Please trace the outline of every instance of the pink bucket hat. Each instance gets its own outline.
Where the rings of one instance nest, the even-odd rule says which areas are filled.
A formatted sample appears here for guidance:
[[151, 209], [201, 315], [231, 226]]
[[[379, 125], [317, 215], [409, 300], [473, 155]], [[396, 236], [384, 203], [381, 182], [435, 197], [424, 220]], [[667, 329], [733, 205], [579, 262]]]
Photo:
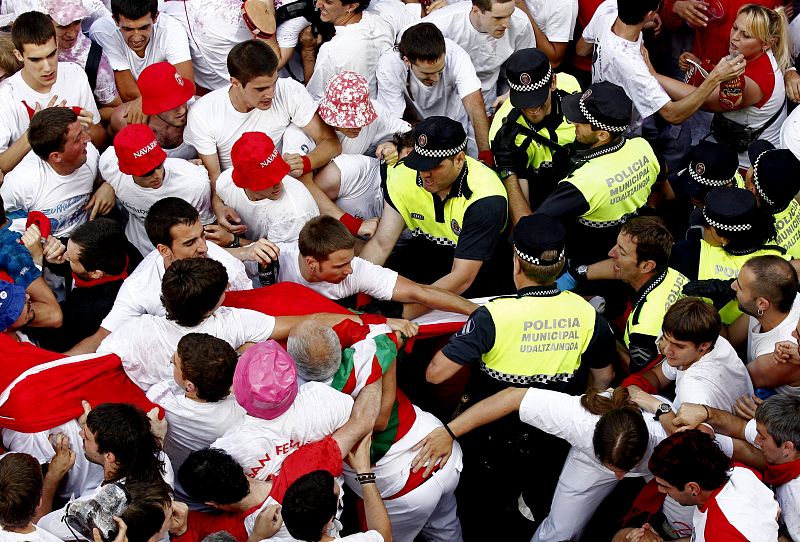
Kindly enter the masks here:
[[48, 14], [55, 23], [60, 26], [66, 26], [77, 20], [85, 19], [89, 14], [88, 10], [83, 6], [80, 0], [46, 0], [46, 7]]
[[345, 71], [335, 76], [328, 82], [325, 94], [319, 106], [318, 111], [321, 119], [328, 125], [338, 128], [361, 128], [370, 124], [378, 117], [372, 105], [369, 95], [368, 83], [363, 76], [355, 72]]
[[233, 388], [237, 402], [252, 416], [269, 420], [276, 418], [285, 412], [291, 407], [298, 392], [297, 373], [296, 365], [292, 357], [274, 339], [251, 346], [239, 359], [233, 378]]

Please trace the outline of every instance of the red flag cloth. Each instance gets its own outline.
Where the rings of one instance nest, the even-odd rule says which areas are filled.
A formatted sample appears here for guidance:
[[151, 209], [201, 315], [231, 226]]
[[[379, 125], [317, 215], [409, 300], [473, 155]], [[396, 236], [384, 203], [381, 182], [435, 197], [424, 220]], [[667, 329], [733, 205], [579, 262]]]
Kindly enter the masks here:
[[44, 431], [78, 417], [84, 412], [80, 401], [86, 400], [94, 406], [109, 402], [134, 404], [146, 412], [157, 406], [147, 399], [143, 391], [130, 380], [122, 368], [121, 361], [116, 355], [103, 355], [93, 354], [69, 357], [39, 348], [29, 343], [19, 343], [4, 334], [0, 334], [0, 352], [4, 352], [0, 375], [0, 427], [23, 432], [33, 432]]
[[[292, 282], [282, 282], [274, 285], [243, 291], [227, 292], [223, 305], [231, 307], [246, 308], [274, 316], [304, 315], [322, 312], [341, 314], [352, 314], [352, 312], [333, 301], [306, 287]], [[455, 320], [429, 324], [420, 326], [419, 334], [415, 339], [422, 339], [441, 335], [454, 333], [463, 327], [466, 317], [458, 314]], [[372, 320], [375, 315], [368, 315], [370, 319], [369, 323], [380, 323]]]

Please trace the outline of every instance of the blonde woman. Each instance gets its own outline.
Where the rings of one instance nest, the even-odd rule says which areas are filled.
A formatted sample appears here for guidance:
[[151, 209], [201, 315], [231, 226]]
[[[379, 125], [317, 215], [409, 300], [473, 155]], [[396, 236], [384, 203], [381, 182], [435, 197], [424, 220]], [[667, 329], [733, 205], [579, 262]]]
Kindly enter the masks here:
[[[746, 152], [748, 143], [756, 139], [766, 139], [776, 146], [780, 145], [780, 128], [786, 116], [784, 103], [786, 98], [783, 73], [791, 64], [789, 47], [788, 22], [782, 8], [775, 10], [750, 3], [740, 8], [730, 32], [729, 55], [743, 55], [747, 63], [745, 73], [740, 77], [719, 85], [717, 91], [710, 93], [701, 109], [715, 113], [711, 131], [718, 142], [738, 152], [740, 167], [749, 167], [749, 159]], [[679, 99], [691, 93], [695, 87], [663, 75], [653, 73], [672, 99]], [[687, 70], [701, 64], [700, 59], [688, 52], [680, 56], [680, 68]], [[710, 71], [711, 65], [696, 69], [696, 75], [690, 81], [702, 81], [702, 70]]]

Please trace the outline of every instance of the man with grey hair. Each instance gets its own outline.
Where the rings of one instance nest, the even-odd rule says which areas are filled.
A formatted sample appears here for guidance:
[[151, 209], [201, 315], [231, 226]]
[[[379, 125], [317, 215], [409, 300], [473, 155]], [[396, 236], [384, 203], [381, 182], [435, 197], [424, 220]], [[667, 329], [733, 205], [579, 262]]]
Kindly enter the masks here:
[[[460, 445], [454, 443], [452, 459], [443, 466], [432, 466], [433, 476], [425, 477], [411, 472], [411, 462], [415, 455], [411, 448], [430, 431], [442, 425], [438, 419], [414, 406], [396, 386], [396, 368], [394, 363], [403, 339], [385, 325], [367, 325], [343, 322], [332, 328], [312, 321], [303, 321], [292, 328], [286, 348], [296, 362], [299, 380], [325, 382], [341, 392], [355, 396], [360, 389], [382, 377], [383, 396], [373, 435], [372, 452], [376, 481], [391, 521], [393, 540], [400, 542], [411, 542], [422, 532], [424, 537], [459, 542], [462, 538], [460, 523], [456, 514], [456, 501], [453, 493], [458, 483], [462, 466]], [[362, 492], [354, 472], [345, 465], [345, 482], [360, 497]]]
[[735, 439], [740, 439], [760, 449], [766, 462], [764, 473], [764, 482], [774, 488], [776, 497], [781, 509], [781, 540], [800, 540], [800, 451], [800, 395], [777, 394], [770, 397], [758, 406], [755, 412], [755, 418], [748, 421], [735, 415], [707, 406], [688, 403], [682, 405], [673, 423], [677, 426], [698, 427], [702, 422], [711, 425], [716, 432], [734, 437], [734, 452], [736, 456], [736, 448], [748, 445]]

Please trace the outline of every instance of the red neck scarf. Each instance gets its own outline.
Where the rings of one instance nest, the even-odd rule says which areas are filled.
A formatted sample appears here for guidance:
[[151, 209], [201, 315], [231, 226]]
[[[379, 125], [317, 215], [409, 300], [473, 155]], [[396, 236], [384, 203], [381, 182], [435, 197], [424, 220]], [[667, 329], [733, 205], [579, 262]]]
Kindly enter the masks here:
[[117, 275], [107, 275], [95, 280], [91, 280], [87, 281], [80, 278], [73, 272], [72, 275], [75, 286], [79, 288], [88, 287], [92, 287], [107, 283], [125, 279], [128, 275], [127, 271], [129, 262], [127, 255], [124, 269], [123, 272]]
[[799, 459], [786, 463], [773, 465], [768, 463], [764, 475], [764, 481], [768, 484], [774, 486], [779, 486], [789, 482], [800, 476], [800, 459]]

